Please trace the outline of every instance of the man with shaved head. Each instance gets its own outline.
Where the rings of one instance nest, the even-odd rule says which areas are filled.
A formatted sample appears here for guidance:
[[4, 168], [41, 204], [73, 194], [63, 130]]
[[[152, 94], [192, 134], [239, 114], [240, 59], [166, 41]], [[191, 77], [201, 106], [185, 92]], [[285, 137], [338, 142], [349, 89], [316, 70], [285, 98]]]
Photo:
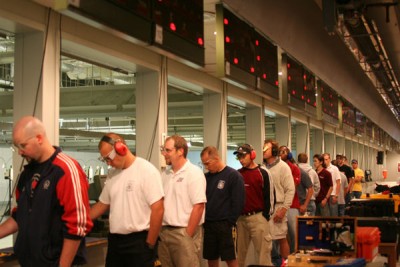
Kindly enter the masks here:
[[89, 216], [88, 181], [84, 172], [77, 161], [63, 153], [60, 148], [51, 145], [47, 137], [43, 123], [38, 118], [27, 116], [20, 119], [15, 125], [13, 131], [13, 144], [19, 155], [23, 157], [28, 162], [21, 173], [17, 182], [16, 197], [17, 205], [8, 219], [0, 225], [0, 238], [19, 231], [14, 247], [14, 251], [17, 256], [21, 266], [70, 266], [86, 264], [84, 238], [91, 229], [93, 224]]

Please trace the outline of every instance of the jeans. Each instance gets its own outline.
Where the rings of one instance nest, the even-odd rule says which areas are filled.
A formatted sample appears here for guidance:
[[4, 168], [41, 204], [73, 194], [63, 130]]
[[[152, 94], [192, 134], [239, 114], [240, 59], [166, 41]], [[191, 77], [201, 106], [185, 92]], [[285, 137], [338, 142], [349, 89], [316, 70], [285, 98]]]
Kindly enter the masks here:
[[296, 217], [299, 216], [299, 209], [294, 208], [290, 208], [288, 211], [287, 217], [288, 221], [287, 220], [288, 226], [288, 230], [289, 240], [290, 253], [294, 253], [295, 251], [295, 247], [296, 229], [296, 225], [297, 221]]

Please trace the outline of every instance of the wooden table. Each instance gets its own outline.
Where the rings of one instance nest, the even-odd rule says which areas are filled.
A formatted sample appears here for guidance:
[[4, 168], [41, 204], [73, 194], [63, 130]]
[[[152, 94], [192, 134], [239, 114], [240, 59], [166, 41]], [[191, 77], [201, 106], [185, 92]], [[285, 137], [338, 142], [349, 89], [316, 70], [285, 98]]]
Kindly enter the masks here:
[[379, 253], [382, 255], [386, 255], [388, 258], [388, 266], [391, 267], [396, 267], [397, 259], [397, 243], [380, 243], [379, 246]]

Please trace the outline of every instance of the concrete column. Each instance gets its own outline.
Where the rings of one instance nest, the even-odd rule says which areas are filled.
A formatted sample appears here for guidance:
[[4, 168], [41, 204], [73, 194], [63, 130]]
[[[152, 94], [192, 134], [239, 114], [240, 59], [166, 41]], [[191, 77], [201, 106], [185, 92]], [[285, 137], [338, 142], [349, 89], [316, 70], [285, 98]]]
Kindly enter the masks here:
[[330, 153], [331, 157], [331, 159], [334, 159], [335, 157], [334, 152], [335, 154], [335, 148], [334, 150], [335, 142], [335, 135], [330, 133], [324, 133], [324, 153]]
[[226, 161], [227, 133], [227, 100], [226, 91], [224, 88], [223, 94], [212, 93], [208, 93], [204, 94], [203, 99], [203, 112], [204, 143], [204, 147], [210, 145], [217, 147], [221, 156], [221, 158], [224, 162]]
[[352, 141], [348, 139], [345, 139], [345, 155], [349, 161], [349, 165], [350, 163], [350, 162], [354, 154], [353, 153]]
[[[307, 124], [297, 124], [296, 127], [296, 148], [292, 147], [293, 156], [296, 156], [295, 160], [297, 161], [297, 155], [300, 153], [305, 153], [309, 156], [307, 157], [310, 158], [309, 152], [310, 144], [309, 132], [309, 128]], [[293, 152], [295, 151], [296, 153]]]
[[164, 142], [165, 138], [167, 135], [167, 85], [166, 60], [164, 57], [160, 72], [152, 71], [138, 71], [136, 78], [136, 151], [137, 155], [146, 159], [159, 168], [165, 167], [164, 159], [160, 152], [160, 147]]
[[312, 156], [315, 154], [319, 154], [323, 153], [323, 146], [324, 138], [323, 131], [319, 129], [313, 129], [312, 132], [313, 132], [311, 141], [312, 145], [311, 149], [312, 151]]
[[[353, 153], [354, 157], [353, 158], [357, 159], [359, 161], [361, 160], [360, 153], [359, 144], [358, 142], [354, 142], [352, 143], [353, 147]], [[350, 158], [349, 160], [351, 160]], [[358, 163], [360, 164], [360, 162]], [[360, 167], [360, 165], [358, 166]]]
[[336, 154], [340, 154], [344, 155], [345, 153], [345, 142], [344, 137], [342, 137], [336, 136]]
[[[15, 48], [15, 82], [13, 108], [14, 113], [13, 116], [14, 121], [26, 115], [32, 115], [42, 120], [46, 128], [48, 138], [52, 144], [58, 145], [59, 141], [59, 131], [60, 87], [59, 89], [60, 79], [59, 75], [60, 69], [60, 52], [59, 13], [51, 12], [50, 17], [47, 35], [42, 32], [29, 33], [16, 35]], [[44, 40], [45, 36], [48, 39]]]
[[263, 142], [265, 134], [265, 125], [263, 109], [260, 107], [251, 107], [246, 109], [246, 142], [252, 145], [256, 152], [257, 157], [255, 161], [258, 163], [262, 163], [263, 157], [262, 158], [263, 153], [262, 152]]
[[279, 145], [279, 146], [284, 145], [290, 147], [291, 144], [289, 144], [291, 133], [290, 121], [289, 118], [285, 117], [279, 117], [278, 119], [277, 117], [275, 121], [276, 125], [276, 140], [278, 141]]

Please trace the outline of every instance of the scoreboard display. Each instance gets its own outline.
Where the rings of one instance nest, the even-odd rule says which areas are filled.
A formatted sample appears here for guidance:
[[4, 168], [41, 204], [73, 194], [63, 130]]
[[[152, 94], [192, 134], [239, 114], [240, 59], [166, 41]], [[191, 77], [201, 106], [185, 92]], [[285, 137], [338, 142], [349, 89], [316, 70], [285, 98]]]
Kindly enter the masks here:
[[342, 115], [343, 123], [354, 128], [355, 126], [356, 119], [355, 114], [355, 107], [346, 100], [342, 99]]
[[322, 111], [327, 114], [336, 119], [338, 119], [338, 97], [335, 91], [325, 83], [322, 80], [320, 84], [321, 95]]
[[266, 82], [272, 86], [276, 87], [277, 90], [279, 85], [278, 82], [278, 66], [277, 51], [277, 47], [269, 41], [266, 38], [256, 31], [254, 32], [255, 58], [255, 75], [261, 80]]
[[97, 22], [126, 34], [135, 40], [158, 47], [162, 49], [175, 54], [182, 58], [201, 66], [204, 66], [204, 51], [203, 0], [92, 0], [80, 0], [78, 1], [70, 1], [69, 9], [81, 16]]
[[255, 88], [268, 95], [274, 98], [279, 98], [278, 69], [278, 62], [277, 47], [248, 23], [237, 16], [222, 4], [216, 4], [217, 15], [216, 24], [217, 32], [217, 42], [216, 47], [218, 76], [222, 78], [226, 78]]
[[242, 70], [255, 76], [255, 57], [254, 30], [252, 27], [240, 19], [227, 9], [223, 8], [223, 20], [224, 42], [225, 62], [229, 62], [231, 65], [236, 66]]
[[152, 0], [152, 17], [154, 24], [153, 45], [157, 46], [168, 51], [197, 64], [197, 65], [204, 66], [204, 20], [203, 16], [204, 12], [203, 4], [203, 0]]
[[291, 97], [296, 99], [313, 107], [316, 107], [316, 87], [315, 76], [302, 65], [298, 62], [290, 57], [291, 56], [286, 56], [287, 77], [288, 93]]
[[365, 132], [366, 123], [366, 119], [365, 115], [361, 112], [359, 110], [355, 109], [356, 126], [355, 124], [356, 134], [358, 134], [363, 135]]

